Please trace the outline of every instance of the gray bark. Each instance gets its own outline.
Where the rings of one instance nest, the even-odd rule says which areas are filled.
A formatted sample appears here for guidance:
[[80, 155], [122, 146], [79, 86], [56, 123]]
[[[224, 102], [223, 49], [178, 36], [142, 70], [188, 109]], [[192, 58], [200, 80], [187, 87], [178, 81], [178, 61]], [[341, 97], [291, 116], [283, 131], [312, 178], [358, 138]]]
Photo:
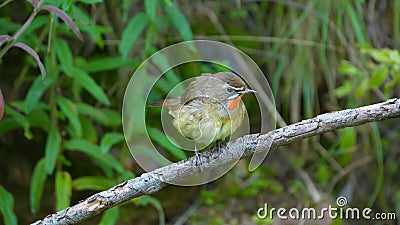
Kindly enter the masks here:
[[187, 176], [193, 176], [208, 170], [211, 170], [238, 160], [239, 158], [247, 156], [257, 152], [265, 150], [266, 146], [271, 146], [271, 150], [295, 141], [326, 132], [367, 123], [396, 117], [400, 117], [400, 99], [395, 98], [381, 103], [357, 108], [328, 113], [281, 128], [274, 130], [262, 135], [258, 134], [253, 134], [244, 136], [230, 143], [219, 151], [210, 150], [202, 154], [200, 166], [196, 166], [194, 157], [175, 163], [169, 165], [141, 175], [141, 176], [124, 182], [109, 189], [95, 194], [81, 201], [77, 204], [55, 213], [49, 215], [33, 224], [73, 224], [98, 214], [121, 203], [143, 195], [151, 194], [160, 190], [169, 183]]

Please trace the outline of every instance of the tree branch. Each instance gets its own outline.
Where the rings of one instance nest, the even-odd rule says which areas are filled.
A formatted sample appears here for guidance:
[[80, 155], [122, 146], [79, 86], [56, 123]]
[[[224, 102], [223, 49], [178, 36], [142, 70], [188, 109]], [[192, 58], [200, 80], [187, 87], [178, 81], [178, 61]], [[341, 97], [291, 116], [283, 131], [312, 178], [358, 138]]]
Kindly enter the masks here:
[[141, 175], [141, 176], [124, 182], [109, 189], [95, 194], [75, 205], [53, 214], [51, 214], [32, 224], [73, 224], [98, 214], [121, 203], [143, 195], [155, 193], [168, 185], [169, 182], [176, 181], [184, 177], [196, 175], [204, 171], [211, 170], [235, 161], [242, 157], [265, 150], [266, 146], [271, 146], [272, 149], [282, 146], [295, 141], [326, 132], [367, 123], [396, 117], [400, 117], [400, 99], [396, 98], [377, 104], [351, 109], [328, 113], [281, 128], [274, 130], [262, 135], [258, 134], [247, 135], [232, 142], [218, 152], [211, 150], [201, 154], [201, 168], [195, 164], [194, 157], [175, 163], [169, 165]]

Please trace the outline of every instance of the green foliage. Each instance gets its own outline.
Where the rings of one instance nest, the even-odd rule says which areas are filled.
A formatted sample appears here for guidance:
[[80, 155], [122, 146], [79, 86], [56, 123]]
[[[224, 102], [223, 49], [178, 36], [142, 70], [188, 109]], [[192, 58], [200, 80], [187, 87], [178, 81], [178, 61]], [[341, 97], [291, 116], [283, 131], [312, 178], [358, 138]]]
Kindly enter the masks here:
[[32, 213], [36, 213], [40, 207], [40, 203], [44, 188], [47, 176], [46, 175], [46, 170], [45, 159], [42, 158], [42, 159], [38, 161], [34, 169], [31, 181], [30, 190], [30, 205], [31, 211]]
[[[5, 100], [4, 117], [0, 124], [1, 148], [13, 145], [12, 151], [23, 156], [33, 152], [36, 157], [31, 157], [30, 172], [29, 203], [31, 211], [19, 221], [24, 224], [50, 212], [40, 208], [45, 205], [58, 210], [71, 205], [71, 195], [104, 190], [137, 175], [130, 171], [139, 171], [125, 144], [121, 126], [121, 104], [126, 86], [133, 71], [150, 55], [168, 45], [206, 35], [211, 39], [222, 40], [242, 50], [256, 61], [271, 83], [279, 113], [287, 124], [328, 111], [369, 104], [399, 95], [400, 69], [400, 53], [396, 49], [400, 40], [400, 0], [390, 1], [385, 9], [372, 6], [366, 1], [261, 1], [253, 2], [239, 1], [234, 4], [224, 1], [202, 2], [159, 0], [132, 1], [126, 0], [105, 2], [100, 0], [57, 1], [44, 1], [44, 6], [17, 39], [19, 50], [14, 50], [11, 34], [16, 34], [30, 14], [37, 11], [29, 2], [6, 1], [0, 5], [3, 13], [0, 23], [0, 50], [1, 88]], [[258, 224], [273, 223], [253, 217], [255, 210], [265, 202], [275, 198], [287, 203], [300, 204], [311, 200], [305, 182], [297, 176], [299, 169], [304, 170], [323, 194], [335, 196], [349, 186], [350, 175], [363, 175], [356, 185], [363, 187], [362, 193], [371, 193], [367, 199], [354, 193], [354, 202], [389, 211], [394, 204], [399, 209], [398, 185], [391, 181], [397, 179], [399, 161], [395, 156], [399, 135], [394, 125], [386, 124], [346, 129], [287, 147], [282, 155], [266, 161], [265, 166], [252, 174], [243, 171], [242, 165], [238, 165], [210, 190], [202, 190], [200, 194], [200, 207], [206, 206], [207, 217], [199, 211], [192, 214], [188, 223], [227, 224], [238, 224], [237, 214]], [[165, 72], [148, 97], [148, 103], [161, 99], [182, 80], [204, 72], [226, 71], [230, 66], [194, 62], [170, 69], [170, 59], [161, 56], [154, 60], [155, 67]], [[146, 125], [151, 139], [175, 161], [186, 158], [185, 153], [170, 142], [159, 128], [159, 110], [148, 110]], [[160, 225], [169, 220], [167, 211], [182, 212], [181, 208], [171, 208], [158, 197], [145, 196], [138, 199], [140, 206], [156, 209]], [[13, 196], [0, 185], [0, 208], [5, 224], [17, 224], [17, 219], [13, 212]], [[121, 221], [130, 221], [133, 213], [122, 206], [105, 211], [99, 224], [117, 224]], [[358, 167], [354, 169], [352, 163], [363, 157], [371, 158], [366, 177]], [[384, 10], [385, 18], [365, 20], [372, 10]], [[252, 131], [258, 131], [257, 115], [250, 120]], [[134, 94], [140, 93], [148, 80], [141, 80], [138, 84]], [[142, 154], [154, 154], [145, 147], [140, 147], [136, 150]], [[133, 103], [129, 110], [135, 116], [139, 110]], [[25, 142], [31, 143], [28, 149], [17, 144]], [[181, 86], [174, 95], [178, 95], [185, 90]], [[252, 116], [255, 111], [252, 104], [248, 109]], [[142, 132], [133, 127], [127, 133]], [[239, 204], [237, 211], [225, 213]], [[133, 96], [136, 103], [142, 96]], [[250, 201], [254, 208], [245, 208]], [[46, 73], [46, 82], [40, 75]], [[384, 196], [397, 196], [391, 200]], [[393, 49], [379, 47], [388, 45]], [[385, 29], [376, 29], [375, 24]]]
[[109, 152], [110, 148], [114, 145], [124, 141], [124, 137], [123, 134], [114, 132], [104, 134], [101, 140], [100, 145], [101, 151], [102, 153], [106, 153]]
[[[339, 98], [347, 100], [349, 106], [364, 104], [370, 104], [379, 99], [388, 99], [394, 96], [398, 96], [399, 91], [400, 73], [400, 56], [399, 51], [386, 48], [378, 49], [372, 47], [366, 44], [359, 45], [361, 63], [352, 63], [344, 60], [339, 67], [339, 71], [345, 78], [345, 82], [335, 90], [335, 95]], [[343, 166], [350, 165], [354, 159], [357, 148], [366, 151], [375, 159], [373, 176], [375, 181], [371, 184], [371, 194], [366, 204], [371, 207], [379, 197], [383, 186], [385, 177], [395, 176], [394, 173], [384, 172], [383, 156], [385, 152], [382, 146], [382, 142], [386, 138], [382, 138], [380, 128], [374, 124], [367, 130], [352, 128], [347, 128], [339, 132], [340, 136], [340, 143], [337, 150], [335, 150], [336, 154], [340, 154], [339, 163]], [[357, 140], [359, 135], [363, 135], [365, 141], [360, 145]], [[366, 135], [371, 138], [365, 138]], [[381, 203], [383, 198], [380, 198]], [[333, 147], [331, 152], [333, 153]]]
[[[200, 224], [241, 224], [237, 222], [240, 221], [239, 215], [248, 216], [255, 215], [250, 219], [257, 224], [269, 224], [270, 220], [268, 218], [264, 219], [261, 219], [256, 216], [257, 211], [259, 207], [264, 207], [264, 202], [259, 199], [263, 199], [267, 196], [276, 196], [284, 193], [282, 184], [281, 184], [275, 180], [276, 171], [260, 167], [251, 173], [245, 168], [239, 166], [233, 168], [231, 172], [215, 182], [215, 187], [206, 188], [202, 188], [200, 194], [200, 205], [206, 206], [194, 212], [191, 216], [191, 221], [196, 221]], [[201, 216], [205, 213], [210, 216], [207, 217]], [[249, 204], [239, 204], [246, 201]], [[268, 202], [269, 206], [272, 202]]]
[[114, 180], [113, 179], [100, 176], [86, 176], [84, 177], [80, 177], [73, 180], [73, 187], [77, 190], [97, 190], [99, 191], [107, 189], [111, 187], [116, 184]]
[[188, 23], [186, 19], [182, 13], [180, 11], [176, 5], [168, 1], [165, 1], [166, 6], [165, 7], [166, 12], [171, 20], [173, 24], [178, 31], [182, 37], [184, 41], [188, 41], [192, 39], [192, 32]]
[[[128, 79], [121, 80], [116, 71], [123, 69], [132, 69], [138, 66], [142, 59], [128, 57], [140, 36], [145, 32], [148, 55], [153, 49], [155, 35], [159, 30], [168, 28], [156, 16], [159, 10], [165, 10], [165, 18], [171, 19], [171, 26], [177, 28], [185, 41], [192, 39], [192, 33], [188, 22], [175, 3], [160, 1], [146, 1], [144, 11], [135, 15], [127, 21], [126, 28], [121, 32], [120, 55], [106, 55], [104, 51], [105, 43], [104, 38], [112, 32], [114, 28], [97, 24], [88, 12], [87, 8], [102, 2], [97, 0], [81, 1], [46, 1], [41, 5], [34, 5], [37, 9], [52, 12], [48, 14], [35, 15], [20, 34], [19, 40], [28, 44], [21, 47], [35, 58], [41, 67], [42, 59], [46, 69], [47, 77], [45, 82], [39, 77], [31, 73], [31, 69], [37, 66], [31, 57], [22, 68], [21, 77], [16, 81], [30, 84], [26, 90], [17, 85], [17, 92], [26, 92], [23, 102], [11, 101], [4, 106], [5, 118], [0, 125], [0, 134], [4, 135], [22, 127], [27, 139], [39, 142], [43, 136], [48, 137], [44, 142], [44, 157], [38, 161], [32, 174], [30, 189], [30, 203], [32, 214], [39, 211], [46, 183], [51, 183], [48, 178], [54, 176], [53, 188], [56, 197], [55, 208], [59, 210], [70, 206], [72, 190], [103, 190], [124, 180], [136, 177], [123, 165], [126, 153], [121, 149], [124, 145], [124, 137], [121, 130], [120, 99], [116, 99], [113, 94], [121, 96]], [[85, 166], [97, 168], [83, 176], [75, 177], [72, 168], [80, 162], [70, 159], [70, 152], [80, 152], [86, 161]], [[85, 43], [93, 42], [100, 50], [91, 57], [80, 56], [85, 44], [73, 42], [73, 32], [81, 39], [81, 32], [85, 34]], [[22, 24], [14, 23], [4, 18], [0, 18], [0, 34], [14, 33], [20, 29]], [[177, 158], [182, 160], [185, 156], [180, 149], [175, 148], [156, 132], [154, 137]], [[153, 205], [159, 212], [160, 222], [166, 220], [161, 205], [155, 198], [142, 198], [141, 205]], [[120, 210], [116, 208], [104, 214], [101, 224], [115, 224], [120, 214]], [[15, 223], [9, 208], [13, 206], [7, 203], [2, 209], [8, 224]], [[1, 56], [13, 45], [9, 36], [1, 36], [1, 42], [8, 44], [2, 49]], [[170, 89], [180, 80], [172, 70], [168, 76]], [[167, 68], [169, 61], [161, 59], [156, 61]], [[8, 199], [9, 195], [3, 194], [4, 198]], [[32, 7], [26, 10], [31, 13]]]
[[56, 174], [55, 186], [56, 194], [56, 207], [57, 211], [67, 208], [70, 204], [70, 200], [72, 192], [72, 181], [71, 176], [68, 172], [64, 171], [57, 171]]
[[184, 151], [176, 146], [170, 142], [164, 133], [154, 128], [149, 128], [148, 131], [149, 136], [157, 143], [165, 148], [174, 156], [178, 159], [181, 160], [185, 159], [186, 157], [186, 155]]
[[44, 93], [56, 79], [58, 77], [54, 76], [48, 76], [46, 81], [47, 82], [43, 83], [41, 78], [37, 77], [30, 88], [26, 96], [25, 100], [25, 104], [24, 113], [29, 114], [38, 103], [40, 99]]
[[345, 75], [349, 78], [342, 86], [338, 87], [335, 91], [336, 96], [340, 98], [345, 97], [351, 97], [358, 100], [363, 98], [370, 99], [372, 93], [377, 93], [387, 99], [395, 95], [396, 87], [400, 82], [400, 55], [398, 50], [382, 49], [375, 49], [367, 45], [360, 45], [360, 52], [362, 56], [364, 66], [360, 68], [350, 62], [344, 61], [341, 63], [339, 69], [340, 73]]
[[106, 211], [103, 216], [99, 224], [100, 225], [110, 225], [117, 224], [117, 221], [120, 213], [120, 209], [117, 205], [117, 207], [112, 208]]
[[11, 193], [8, 192], [4, 187], [0, 185], [0, 203], [1, 201], [0, 207], [0, 211], [2, 215], [4, 224], [7, 225], [16, 225], [18, 224], [16, 215], [15, 215], [13, 211], [14, 203], [14, 199]]
[[48, 175], [51, 175], [53, 172], [55, 167], [61, 144], [61, 139], [60, 135], [54, 127], [49, 133], [46, 144], [45, 153], [45, 169]]
[[110, 174], [111, 170], [113, 169], [118, 172], [121, 173], [123, 172], [123, 168], [121, 165], [111, 154], [107, 153], [102, 153], [100, 147], [97, 145], [91, 143], [83, 139], [71, 139], [73, 140], [66, 141], [64, 144], [63, 148], [67, 150], [80, 151], [88, 155], [99, 164], [99, 166], [103, 169], [105, 173]]
[[128, 24], [126, 29], [125, 29], [121, 40], [120, 49], [119, 47], [120, 52], [124, 58], [126, 58], [131, 50], [132, 46], [134, 45], [136, 40], [142, 32], [145, 27], [149, 23], [148, 18], [146, 14], [142, 13], [140, 13], [133, 17]]
[[161, 202], [157, 199], [151, 196], [145, 195], [146, 196], [141, 196], [139, 199], [139, 205], [144, 206], [150, 205], [154, 207], [157, 210], [159, 218], [159, 225], [164, 225], [165, 223], [165, 218], [164, 211], [162, 207]]
[[[192, 40], [193, 35], [189, 23], [185, 17], [179, 9], [176, 4], [166, 0], [165, 1], [157, 0], [145, 0], [145, 13], [139, 13], [130, 19], [127, 25], [122, 34], [121, 42], [119, 46], [119, 51], [124, 59], [126, 58], [134, 45], [140, 34], [145, 31], [145, 52], [149, 54], [152, 49], [152, 44], [154, 44], [154, 36], [156, 31], [163, 29], [167, 29], [171, 26], [174, 26], [184, 41]], [[156, 20], [156, 12], [161, 9], [168, 15], [158, 14]], [[171, 20], [171, 24], [165, 24], [161, 23], [164, 19]]]
[[70, 100], [66, 98], [62, 97], [58, 97], [57, 99], [57, 103], [59, 107], [64, 114], [68, 119], [71, 126], [72, 132], [77, 138], [80, 138], [82, 135], [82, 129], [80, 121], [79, 121], [77, 109], [73, 102]]

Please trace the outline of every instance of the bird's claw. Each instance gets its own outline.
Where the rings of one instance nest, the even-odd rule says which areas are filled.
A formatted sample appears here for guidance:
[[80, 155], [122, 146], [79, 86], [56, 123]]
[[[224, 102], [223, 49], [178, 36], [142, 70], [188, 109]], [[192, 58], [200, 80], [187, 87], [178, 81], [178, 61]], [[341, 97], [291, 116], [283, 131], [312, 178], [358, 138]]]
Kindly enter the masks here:
[[194, 162], [195, 166], [197, 166], [201, 165], [201, 157], [200, 152], [196, 150], [195, 153], [195, 164]]
[[216, 146], [217, 151], [218, 155], [221, 155], [223, 153], [223, 149], [224, 145], [223, 142], [219, 141], [217, 141]]

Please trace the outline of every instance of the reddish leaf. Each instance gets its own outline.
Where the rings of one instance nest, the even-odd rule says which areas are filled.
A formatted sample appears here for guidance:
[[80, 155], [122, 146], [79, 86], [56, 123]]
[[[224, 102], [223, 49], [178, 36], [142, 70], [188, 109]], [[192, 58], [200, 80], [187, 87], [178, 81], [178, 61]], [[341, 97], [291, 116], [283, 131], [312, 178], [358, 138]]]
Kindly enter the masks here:
[[13, 46], [18, 47], [22, 49], [31, 55], [36, 61], [39, 67], [40, 71], [42, 75], [42, 79], [44, 83], [46, 79], [46, 72], [43, 64], [40, 59], [38, 55], [32, 48], [25, 44], [20, 42], [17, 42], [13, 44], [15, 45]]
[[11, 36], [7, 35], [0, 35], [0, 46], [6, 41], [11, 39]]
[[56, 7], [48, 5], [46, 5], [40, 8], [56, 14], [67, 24], [79, 39], [79, 40], [83, 41], [83, 38], [77, 26], [76, 25], [67, 14], [60, 9]]
[[0, 91], [0, 120], [2, 120], [4, 112], [4, 100], [1, 90]]

